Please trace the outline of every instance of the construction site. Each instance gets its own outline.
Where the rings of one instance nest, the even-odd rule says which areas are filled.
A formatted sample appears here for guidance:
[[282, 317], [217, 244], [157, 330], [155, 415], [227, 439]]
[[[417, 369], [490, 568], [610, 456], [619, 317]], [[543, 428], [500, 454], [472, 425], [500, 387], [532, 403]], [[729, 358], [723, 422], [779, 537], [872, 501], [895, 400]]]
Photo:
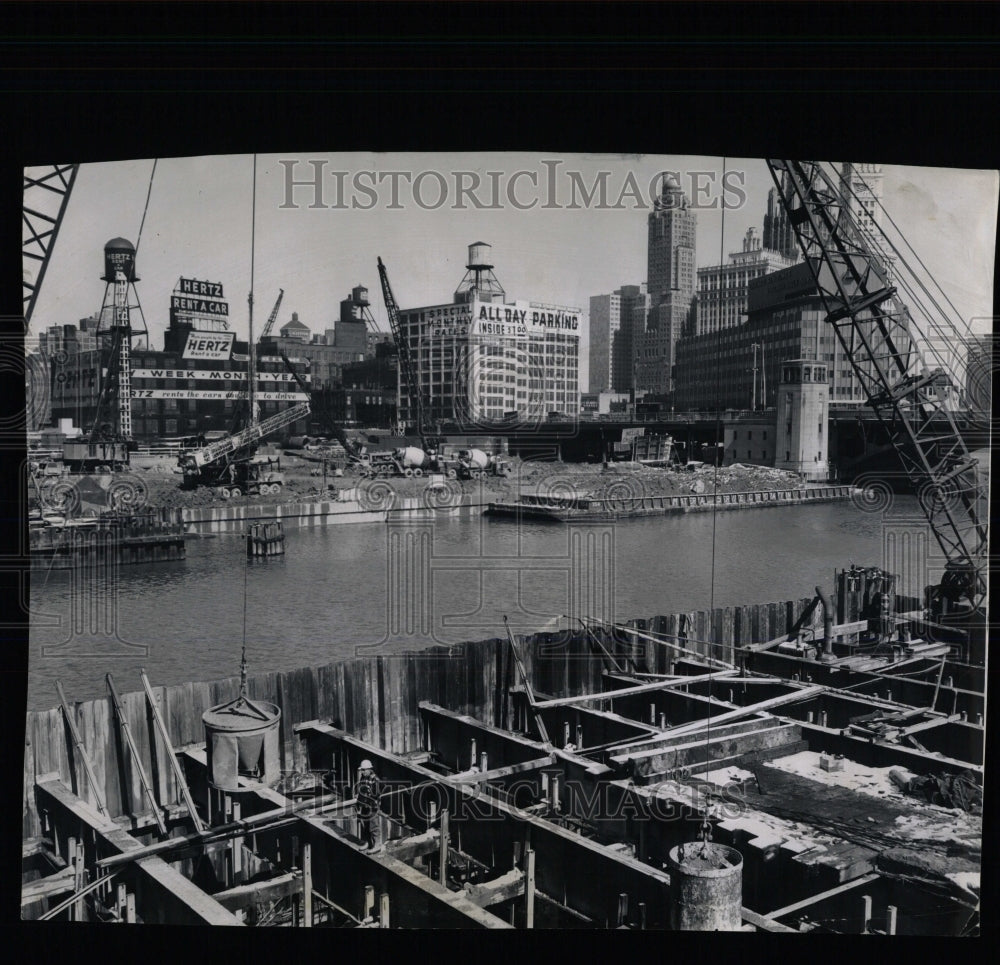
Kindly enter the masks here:
[[[294, 672], [161, 687], [121, 694], [108, 674], [109, 697], [28, 715], [25, 752], [23, 915], [33, 919], [314, 927], [605, 928], [907, 934], [972, 934], [978, 925], [985, 699], [983, 670], [920, 637], [922, 618], [882, 572], [838, 572], [835, 593], [797, 601], [667, 615], [611, 626], [586, 625], [574, 633], [500, 638], [394, 657], [370, 657]], [[358, 827], [356, 788], [361, 763], [372, 764], [380, 787], [373, 849], [366, 848]]]
[[[831, 559], [832, 581], [806, 597], [603, 621], [581, 611], [566, 631], [515, 635], [505, 619], [494, 638], [253, 675], [246, 661], [246, 580], [243, 584], [243, 651], [238, 677], [157, 687], [143, 669], [133, 691], [107, 673], [105, 698], [74, 703], [58, 683], [59, 706], [28, 713], [25, 733], [21, 907], [25, 920], [341, 928], [552, 928], [960, 936], [979, 935], [987, 664], [988, 482], [955, 423], [959, 378], [919, 330], [921, 303], [898, 260], [892, 284], [866, 224], [852, 223], [843, 191], [819, 162], [768, 160], [768, 167], [826, 309], [826, 318], [894, 449], [943, 565], [921, 595], [907, 595], [893, 571]], [[805, 475], [757, 467], [676, 465], [659, 439], [652, 465], [622, 461], [616, 495], [605, 466], [563, 472], [562, 490], [509, 453], [450, 442], [426, 401], [384, 264], [377, 262], [414, 444], [371, 449], [326, 412], [319, 413], [356, 480], [354, 500], [365, 486], [455, 485], [463, 499], [484, 485], [499, 505], [577, 511], [584, 496], [609, 515], [806, 501]], [[111, 496], [114, 480], [132, 461], [131, 298], [137, 248], [119, 238], [104, 247], [110, 365], [89, 436], [65, 443], [63, 463], [102, 480], [92, 497], [112, 507], [95, 522], [113, 554], [148, 553], [143, 562], [181, 558], [189, 524], [181, 517], [141, 516], [136, 486]], [[281, 512], [251, 515], [249, 498], [329, 497], [339, 489], [301, 479], [295, 491], [262, 442], [310, 415], [310, 400], [258, 419], [252, 295], [245, 388], [231, 429], [179, 450], [172, 485], [242, 509], [223, 523], [245, 540], [247, 558], [284, 554]], [[794, 358], [781, 383], [803, 437], [824, 432], [810, 405], [825, 398], [825, 364]], [[417, 532], [395, 577], [407, 602], [423, 600], [426, 588], [411, 563], [427, 544]], [[33, 534], [32, 550], [57, 558], [52, 504]], [[60, 534], [72, 531], [70, 486], [64, 489]], [[308, 386], [287, 355], [281, 361], [307, 401]]]

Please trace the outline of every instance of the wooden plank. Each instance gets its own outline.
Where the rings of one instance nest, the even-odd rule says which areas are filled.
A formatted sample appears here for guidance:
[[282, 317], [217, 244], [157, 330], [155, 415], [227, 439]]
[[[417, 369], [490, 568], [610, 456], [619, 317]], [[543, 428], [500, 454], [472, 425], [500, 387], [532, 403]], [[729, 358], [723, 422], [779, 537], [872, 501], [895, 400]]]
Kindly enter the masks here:
[[[724, 722], [770, 709], [777, 706], [817, 695], [827, 689], [819, 684], [801, 689], [792, 693], [784, 694], [731, 711], [725, 712], [711, 716], [711, 723], [713, 727]], [[681, 736], [704, 729], [708, 723], [708, 719], [701, 719], [670, 729], [664, 733], [668, 736]]]
[[664, 681], [658, 681], [599, 693], [585, 694], [578, 696], [539, 701], [533, 705], [537, 708], [547, 708], [572, 705], [594, 701], [603, 701], [631, 695], [659, 691], [680, 686], [684, 686], [701, 681], [723, 677], [731, 677], [735, 674], [731, 668], [700, 675], [695, 675]]
[[880, 875], [876, 873], [870, 873], [823, 892], [814, 895], [788, 906], [766, 913], [765, 918], [773, 920], [787, 915], [860, 886], [879, 880]]
[[721, 658], [728, 662], [735, 662], [734, 644], [735, 642], [735, 616], [733, 607], [724, 607], [722, 610], [722, 629], [720, 641], [722, 648]]
[[21, 892], [21, 907], [44, 898], [49, 898], [59, 895], [73, 892], [76, 875], [76, 869], [70, 865], [50, 875], [22, 885]]
[[781, 924], [743, 906], [741, 910], [741, 916], [744, 921], [763, 931], [773, 932], [800, 934], [797, 930]]
[[516, 868], [491, 881], [480, 884], [467, 884], [464, 889], [466, 897], [479, 906], [484, 908], [519, 897], [525, 893], [525, 874]]

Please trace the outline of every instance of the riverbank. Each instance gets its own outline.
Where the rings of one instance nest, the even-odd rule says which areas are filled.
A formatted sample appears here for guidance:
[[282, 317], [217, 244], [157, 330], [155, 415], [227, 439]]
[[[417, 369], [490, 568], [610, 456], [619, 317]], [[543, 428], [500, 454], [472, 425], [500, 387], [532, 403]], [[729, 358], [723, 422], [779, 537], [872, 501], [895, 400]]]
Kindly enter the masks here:
[[[510, 477], [485, 477], [478, 480], [443, 479], [450, 498], [465, 497], [481, 504], [516, 501], [522, 496], [585, 499], [629, 499], [804, 489], [804, 483], [795, 474], [763, 467], [738, 464], [719, 468], [704, 466], [690, 470], [663, 469], [630, 462], [599, 464], [524, 461], [513, 457]], [[166, 463], [100, 477], [63, 475], [44, 482], [40, 492], [33, 487], [29, 490], [29, 508], [55, 511], [68, 490], [76, 489], [88, 506], [104, 498], [104, 494], [128, 492], [132, 511], [144, 507], [162, 510], [195, 510], [232, 505], [212, 487], [182, 488], [180, 476]], [[309, 457], [286, 452], [279, 457], [285, 482], [281, 493], [266, 500], [266, 505], [288, 507], [326, 501], [345, 502], [355, 497], [355, 490], [364, 490], [367, 484], [349, 469], [334, 477], [332, 469], [324, 478], [321, 465]], [[371, 494], [391, 492], [396, 500], [434, 498], [427, 495], [436, 477], [429, 475], [415, 478], [391, 477], [367, 485]]]

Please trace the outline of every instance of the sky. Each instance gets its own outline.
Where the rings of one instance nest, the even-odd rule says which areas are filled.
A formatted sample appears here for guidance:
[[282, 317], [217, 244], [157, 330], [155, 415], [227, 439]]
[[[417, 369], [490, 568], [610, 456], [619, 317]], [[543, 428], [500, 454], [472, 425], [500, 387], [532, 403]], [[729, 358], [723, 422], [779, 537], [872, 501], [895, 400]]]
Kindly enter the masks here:
[[[375, 261], [380, 255], [401, 308], [448, 303], [464, 273], [468, 244], [481, 240], [491, 244], [495, 272], [508, 297], [588, 310], [590, 296], [646, 280], [646, 217], [660, 172], [674, 172], [697, 208], [697, 266], [717, 265], [740, 246], [750, 225], [761, 231], [771, 179], [764, 160], [684, 156], [497, 153], [415, 154], [289, 154], [256, 156], [240, 155], [158, 159], [150, 188], [153, 159], [82, 164], [33, 314], [31, 333], [93, 315], [103, 302], [103, 245], [119, 235], [139, 244], [137, 291], [153, 347], [159, 349], [168, 320], [171, 291], [181, 276], [223, 283], [232, 329], [245, 338], [253, 266], [254, 326], [258, 335], [281, 289], [285, 290], [278, 327], [294, 313], [316, 334], [332, 327], [342, 301], [358, 283], [368, 287], [376, 321], [388, 330]], [[884, 165], [884, 205], [959, 313], [979, 331], [990, 331], [999, 172]], [[587, 384], [586, 339], [581, 349], [581, 383]], [[289, 180], [312, 181], [318, 174], [321, 185], [289, 185]]]

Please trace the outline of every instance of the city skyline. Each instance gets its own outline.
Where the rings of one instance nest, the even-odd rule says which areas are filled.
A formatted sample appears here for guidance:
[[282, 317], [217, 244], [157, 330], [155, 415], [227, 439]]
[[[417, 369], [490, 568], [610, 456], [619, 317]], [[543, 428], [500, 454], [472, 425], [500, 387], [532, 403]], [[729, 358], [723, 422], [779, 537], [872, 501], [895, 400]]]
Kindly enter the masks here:
[[[254, 328], [258, 335], [281, 287], [285, 292], [279, 326], [295, 313], [316, 334], [333, 325], [341, 301], [356, 284], [367, 285], [380, 328], [388, 330], [374, 259], [383, 257], [400, 307], [446, 302], [461, 279], [468, 244], [479, 239], [492, 245], [496, 272], [509, 297], [577, 306], [587, 315], [590, 296], [646, 281], [646, 219], [651, 206], [646, 194], [660, 172], [677, 172], [687, 196], [701, 192], [701, 202], [721, 203], [722, 159], [687, 156], [512, 154], [273, 155], [258, 156], [254, 253]], [[236, 336], [247, 335], [251, 253], [252, 156], [159, 159], [140, 240], [139, 233], [153, 161], [135, 160], [82, 165], [32, 318], [31, 335], [50, 325], [72, 323], [99, 310], [104, 287], [100, 279], [103, 244], [117, 235], [139, 241], [139, 294], [153, 346], [162, 344], [171, 291], [180, 276], [223, 282]], [[885, 206], [965, 320], [991, 315], [998, 172], [885, 166]], [[761, 231], [771, 181], [763, 160], [727, 159], [725, 236], [720, 208], [697, 207], [696, 267], [723, 264], [751, 226]], [[309, 185], [291, 188], [296, 208], [286, 208], [289, 175], [303, 181], [317, 166], [323, 175], [321, 200]], [[588, 332], [581, 343], [581, 384], [587, 384]], [[309, 208], [319, 199], [328, 207]], [[415, 177], [422, 189], [418, 204]]]

